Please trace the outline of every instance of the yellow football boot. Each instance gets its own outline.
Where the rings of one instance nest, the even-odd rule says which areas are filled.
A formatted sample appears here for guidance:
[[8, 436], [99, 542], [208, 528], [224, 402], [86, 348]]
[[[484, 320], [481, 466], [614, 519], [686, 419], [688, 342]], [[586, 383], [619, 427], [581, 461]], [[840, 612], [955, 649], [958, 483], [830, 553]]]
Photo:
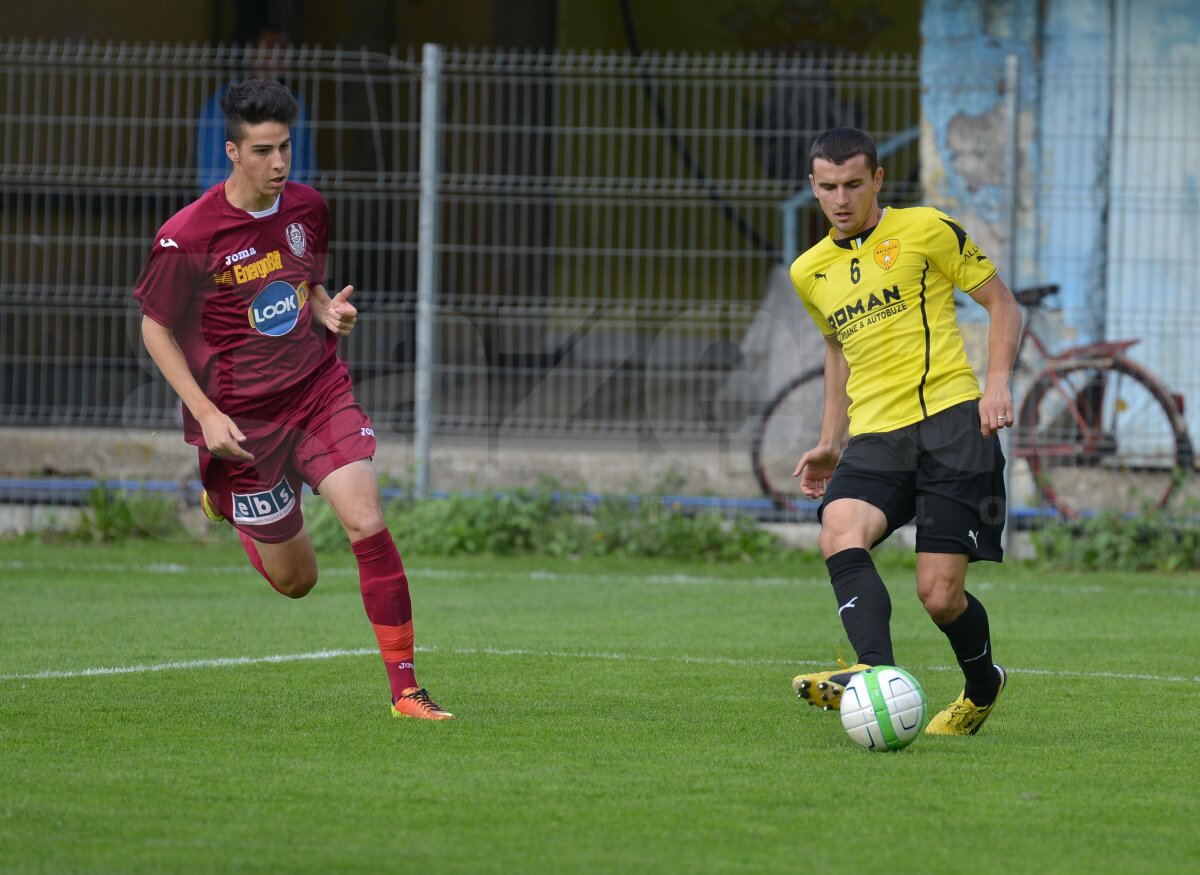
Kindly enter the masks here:
[[926, 727], [924, 732], [935, 735], [968, 736], [977, 733], [992, 711], [998, 698], [1005, 688], [1007, 677], [1006, 671], [997, 664], [995, 667], [1000, 677], [1000, 684], [994, 702], [984, 707], [977, 706], [969, 699], [965, 697], [965, 691], [944, 710], [935, 715]]
[[836, 711], [840, 709], [840, 702], [846, 685], [854, 675], [871, 667], [860, 663], [849, 666], [839, 657], [837, 670], [799, 675], [794, 678], [792, 685], [798, 697], [812, 705], [827, 711], [831, 710]]
[[225, 518], [210, 497], [206, 491], [202, 491], [200, 503], [203, 511], [208, 520], [214, 523], [224, 522]]

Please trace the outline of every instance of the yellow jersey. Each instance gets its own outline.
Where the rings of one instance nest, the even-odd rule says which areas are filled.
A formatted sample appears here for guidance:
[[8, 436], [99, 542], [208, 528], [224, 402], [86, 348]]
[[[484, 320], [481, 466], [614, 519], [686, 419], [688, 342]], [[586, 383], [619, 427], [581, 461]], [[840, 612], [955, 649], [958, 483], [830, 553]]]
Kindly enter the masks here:
[[862, 236], [835, 241], [833, 233], [798, 257], [789, 270], [796, 291], [823, 335], [838, 339], [849, 365], [850, 429], [851, 435], [891, 431], [919, 421], [963, 401], [981, 397], [980, 385], [966, 356], [956, 317], [954, 287], [973, 294], [997, 272], [995, 267], [954, 219], [931, 207], [887, 208], [876, 226]]

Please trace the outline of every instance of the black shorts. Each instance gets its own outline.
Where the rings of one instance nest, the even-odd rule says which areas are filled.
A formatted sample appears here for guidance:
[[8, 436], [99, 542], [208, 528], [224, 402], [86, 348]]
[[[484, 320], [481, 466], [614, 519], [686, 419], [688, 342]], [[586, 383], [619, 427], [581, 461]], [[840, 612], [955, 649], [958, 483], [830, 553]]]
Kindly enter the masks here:
[[853, 436], [843, 453], [819, 509], [819, 517], [830, 502], [844, 497], [863, 500], [883, 511], [888, 527], [880, 542], [898, 528], [916, 519], [916, 552], [964, 554], [971, 560], [1003, 561], [1001, 540], [1006, 514], [1003, 455], [998, 438], [981, 436], [977, 401], [967, 401], [940, 412], [920, 422], [889, 432]]

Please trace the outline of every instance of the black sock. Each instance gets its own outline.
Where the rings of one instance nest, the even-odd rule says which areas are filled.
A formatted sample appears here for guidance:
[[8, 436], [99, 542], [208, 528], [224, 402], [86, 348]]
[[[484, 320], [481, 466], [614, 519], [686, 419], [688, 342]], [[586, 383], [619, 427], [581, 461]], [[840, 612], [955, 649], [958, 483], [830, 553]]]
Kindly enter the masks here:
[[855, 649], [858, 662], [870, 665], [894, 665], [894, 659], [889, 626], [892, 608], [889, 593], [878, 573], [868, 551], [861, 548], [852, 548], [841, 551], [825, 559], [839, 608], [839, 615], [851, 644]]
[[948, 638], [965, 678], [965, 694], [976, 706], [986, 706], [994, 701], [999, 689], [999, 676], [994, 666], [992, 658], [988, 617], [984, 606], [968, 592], [966, 592], [967, 607], [961, 615], [949, 624], [937, 626]]

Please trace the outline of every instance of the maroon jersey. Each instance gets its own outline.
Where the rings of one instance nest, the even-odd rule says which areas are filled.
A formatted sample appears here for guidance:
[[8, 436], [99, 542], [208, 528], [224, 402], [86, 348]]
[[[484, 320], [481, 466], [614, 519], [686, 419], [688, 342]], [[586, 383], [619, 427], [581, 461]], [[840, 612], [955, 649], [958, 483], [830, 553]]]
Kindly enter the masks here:
[[[329, 220], [328, 208], [314, 188], [288, 181], [273, 211], [255, 216], [228, 203], [222, 182], [169, 219], [159, 230], [134, 293], [144, 315], [172, 331], [197, 382], [214, 404], [246, 432], [265, 429], [298, 403], [320, 377], [333, 377], [347, 369], [336, 357], [336, 339], [324, 327], [313, 322], [309, 288], [325, 281]], [[202, 445], [202, 431], [185, 407], [185, 435], [189, 443]]]

